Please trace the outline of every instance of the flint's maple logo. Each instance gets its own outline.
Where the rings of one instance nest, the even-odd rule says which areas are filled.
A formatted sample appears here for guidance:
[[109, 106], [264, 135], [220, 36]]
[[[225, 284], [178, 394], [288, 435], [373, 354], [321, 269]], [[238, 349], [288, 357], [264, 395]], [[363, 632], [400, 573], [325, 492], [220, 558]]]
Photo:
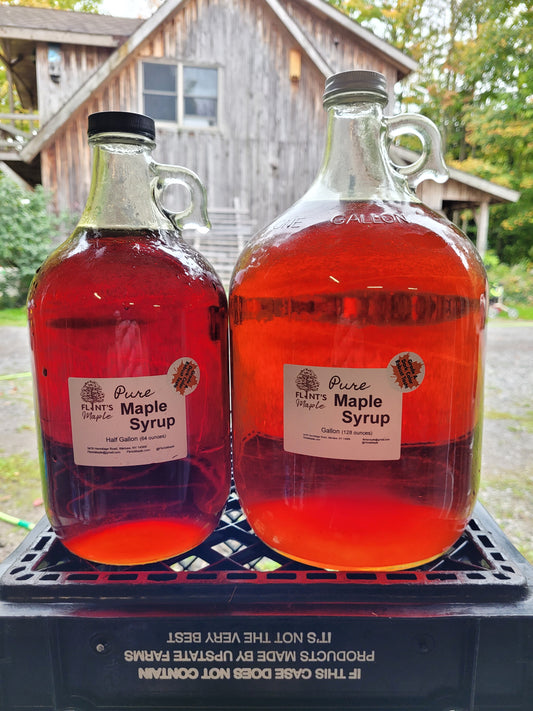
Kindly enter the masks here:
[[327, 395], [319, 392], [320, 387], [320, 383], [316, 373], [309, 368], [303, 368], [298, 374], [295, 379], [295, 384], [298, 389], [295, 392], [296, 406], [310, 410], [317, 409], [321, 409], [325, 406], [322, 403], [327, 399]]
[[104, 419], [108, 419], [112, 417], [113, 405], [105, 403], [105, 395], [104, 391], [98, 382], [94, 380], [89, 380], [84, 383], [80, 391], [81, 407], [82, 418], [89, 420], [98, 421]]
[[308, 393], [311, 391], [318, 391], [320, 386], [318, 378], [315, 372], [308, 368], [303, 368], [299, 373], [295, 381], [297, 388], [304, 391]]
[[81, 399], [85, 402], [94, 404], [97, 403], [102, 403], [105, 399], [104, 391], [101, 387], [95, 380], [90, 380], [85, 382], [85, 383], [81, 389], [80, 394]]

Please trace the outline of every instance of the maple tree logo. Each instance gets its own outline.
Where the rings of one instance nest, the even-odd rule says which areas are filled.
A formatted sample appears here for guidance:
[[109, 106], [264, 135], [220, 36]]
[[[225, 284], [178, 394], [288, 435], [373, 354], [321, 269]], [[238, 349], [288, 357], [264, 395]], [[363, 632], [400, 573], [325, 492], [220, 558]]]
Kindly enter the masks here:
[[417, 354], [409, 352], [405, 352], [394, 357], [389, 363], [389, 367], [393, 381], [402, 391], [413, 391], [421, 385], [425, 375], [425, 366], [423, 361]]
[[94, 380], [90, 380], [85, 382], [80, 392], [80, 396], [83, 401], [89, 403], [94, 404], [103, 402], [105, 398], [104, 392], [100, 385]]
[[172, 364], [169, 372], [172, 386], [176, 392], [184, 396], [190, 394], [198, 386], [200, 378], [200, 372], [198, 364], [192, 358], [183, 358]]
[[320, 385], [319, 381], [315, 372], [308, 368], [303, 368], [299, 373], [295, 381], [297, 388], [306, 392], [315, 391], [319, 390]]

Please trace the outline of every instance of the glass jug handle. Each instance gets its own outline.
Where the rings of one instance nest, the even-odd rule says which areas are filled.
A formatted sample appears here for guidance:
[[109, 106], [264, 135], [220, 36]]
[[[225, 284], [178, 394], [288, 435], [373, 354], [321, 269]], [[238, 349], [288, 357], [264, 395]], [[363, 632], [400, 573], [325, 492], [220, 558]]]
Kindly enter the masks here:
[[383, 119], [387, 128], [386, 141], [389, 149], [394, 139], [402, 135], [414, 135], [419, 139], [422, 145], [422, 153], [415, 161], [406, 165], [399, 165], [391, 161], [396, 171], [407, 178], [410, 184], [415, 187], [424, 180], [431, 179], [439, 183], [447, 182], [448, 176], [448, 171], [443, 158], [441, 136], [437, 127], [430, 119], [418, 114], [404, 114], [390, 117]]
[[[203, 184], [194, 172], [184, 167], [160, 164], [153, 162], [152, 167], [157, 176], [153, 186], [153, 196], [158, 208], [172, 223], [178, 230], [192, 229], [202, 233], [208, 232], [211, 226], [207, 211], [207, 193]], [[162, 203], [162, 196], [165, 190], [172, 185], [179, 185], [186, 188], [189, 200], [189, 204], [183, 210], [174, 212], [166, 208]]]

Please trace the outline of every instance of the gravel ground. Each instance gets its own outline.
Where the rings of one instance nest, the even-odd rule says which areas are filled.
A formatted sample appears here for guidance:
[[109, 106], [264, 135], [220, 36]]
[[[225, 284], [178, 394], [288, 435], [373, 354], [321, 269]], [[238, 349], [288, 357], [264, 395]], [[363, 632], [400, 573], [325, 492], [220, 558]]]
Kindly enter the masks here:
[[[30, 355], [27, 329], [20, 327], [1, 327], [0, 332], [0, 453], [3, 457], [10, 454], [26, 453], [33, 458], [37, 458], [37, 444], [35, 430], [31, 379], [29, 375], [30, 367]], [[15, 375], [20, 376], [12, 379], [5, 379], [5, 375]]]
[[[485, 393], [485, 417], [484, 426], [481, 500], [513, 542], [533, 563], [533, 406], [530, 399], [533, 389], [533, 323], [514, 323], [494, 321], [489, 324]], [[31, 386], [27, 329], [16, 327], [0, 327], [0, 456], [25, 453], [29, 458], [37, 459], [37, 449]], [[5, 482], [0, 479], [0, 510], [36, 522], [43, 514], [42, 507], [33, 500], [27, 502], [27, 506], [13, 511], [9, 509], [9, 498], [2, 490]], [[0, 522], [0, 559], [4, 558], [26, 535], [22, 529]], [[21, 375], [16, 378], [5, 378], [5, 375]]]

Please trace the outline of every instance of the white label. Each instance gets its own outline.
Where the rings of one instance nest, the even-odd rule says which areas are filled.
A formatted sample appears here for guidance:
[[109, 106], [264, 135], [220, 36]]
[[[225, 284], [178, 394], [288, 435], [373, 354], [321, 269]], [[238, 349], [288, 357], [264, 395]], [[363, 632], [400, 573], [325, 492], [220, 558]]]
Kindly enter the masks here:
[[402, 410], [402, 389], [395, 385], [389, 369], [363, 369], [320, 367], [285, 364], [284, 369], [284, 449], [289, 452], [327, 458], [354, 460], [395, 460], [400, 459]]
[[74, 458], [76, 464], [84, 466], [104, 466], [113, 467], [150, 464], [181, 459], [187, 456], [187, 433], [185, 397], [195, 389], [199, 381], [199, 368], [193, 359], [182, 358], [173, 363], [166, 374], [156, 376], [113, 378], [86, 378], [72, 377], [68, 379]]

